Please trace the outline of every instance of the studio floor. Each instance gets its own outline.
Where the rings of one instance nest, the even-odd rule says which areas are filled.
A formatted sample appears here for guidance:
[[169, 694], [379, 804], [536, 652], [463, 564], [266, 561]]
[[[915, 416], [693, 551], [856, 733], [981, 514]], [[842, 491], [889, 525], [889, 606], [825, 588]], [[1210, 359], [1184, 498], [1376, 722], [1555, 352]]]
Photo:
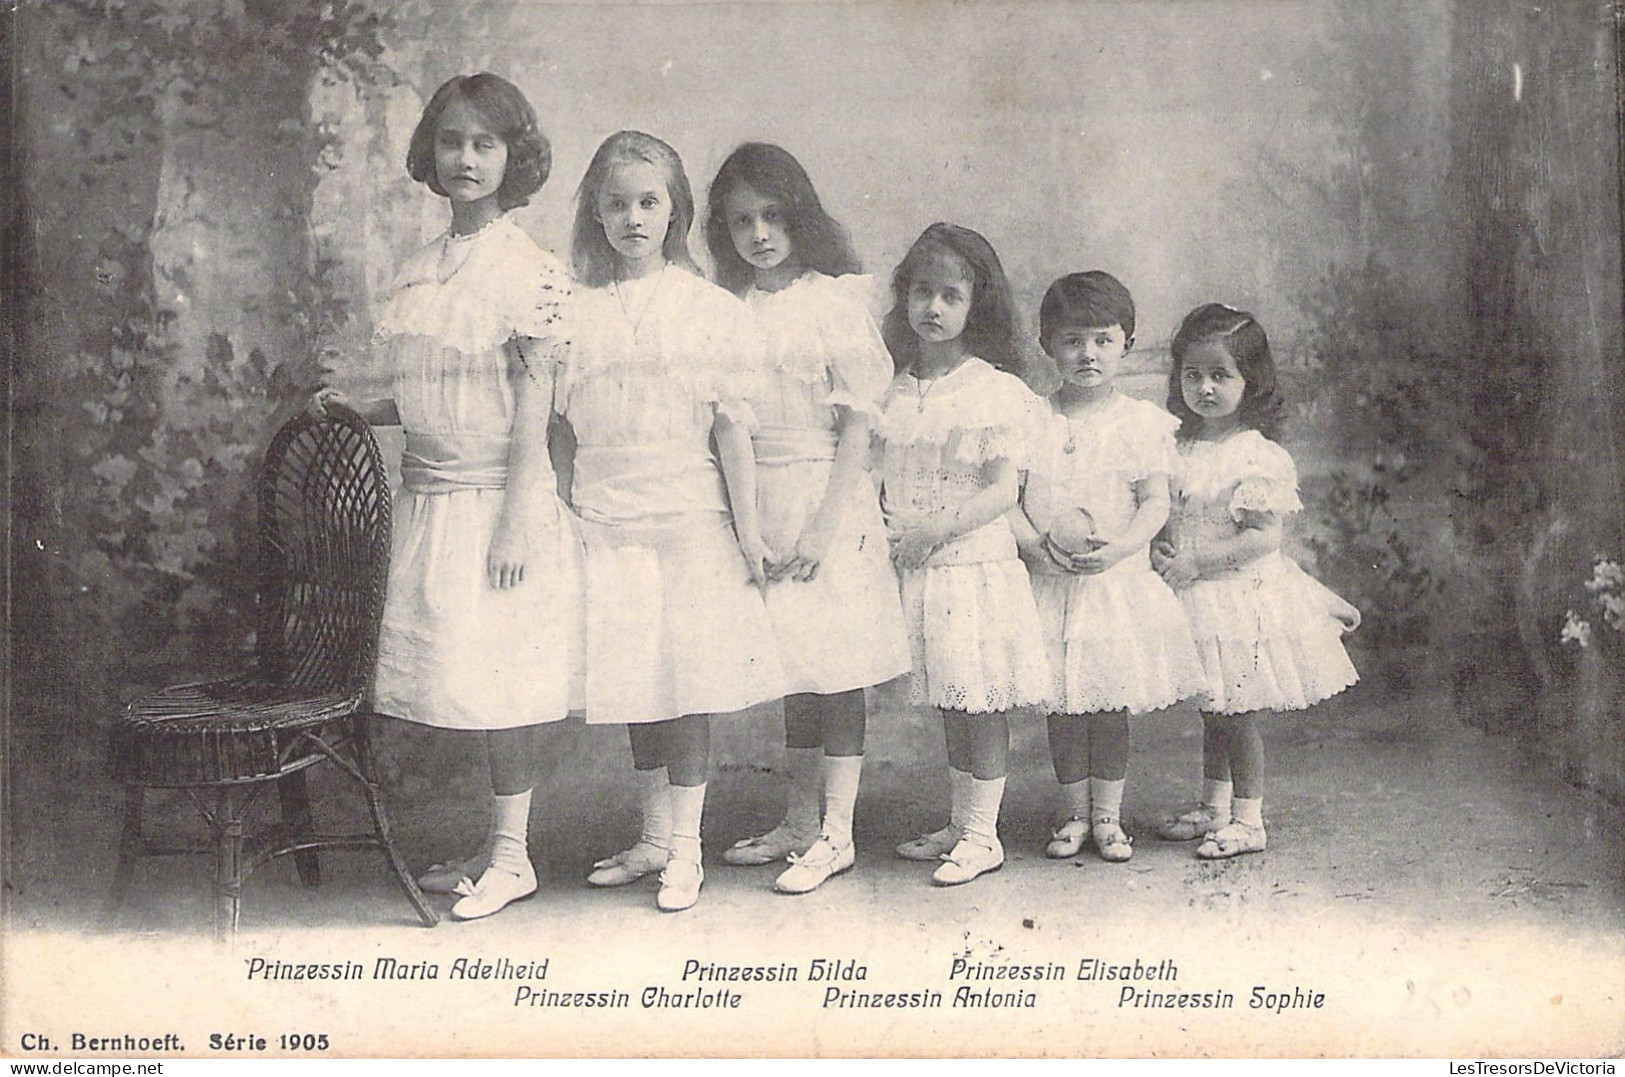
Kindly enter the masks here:
[[[820, 1054], [1617, 1056], [1625, 1047], [1625, 812], [1558, 779], [1512, 739], [1460, 727], [1444, 697], [1364, 686], [1311, 712], [1267, 724], [1269, 852], [1218, 864], [1196, 861], [1193, 845], [1157, 841], [1154, 822], [1198, 789], [1201, 723], [1193, 711], [1137, 720], [1125, 812], [1136, 850], [1128, 864], [1046, 860], [1042, 851], [1057, 803], [1040, 718], [1015, 716], [1013, 769], [1000, 826], [1009, 861], [1003, 870], [956, 889], [930, 886], [930, 868], [893, 857], [894, 843], [945, 819], [946, 787], [940, 732], [930, 713], [902, 706], [895, 685], [871, 694], [870, 757], [857, 816], [857, 868], [802, 898], [772, 892], [773, 868], [727, 868], [719, 859], [725, 844], [772, 824], [783, 801], [775, 707], [718, 723], [705, 825], [707, 880], [698, 906], [678, 915], [655, 910], [652, 883], [596, 892], [583, 883], [592, 860], [627, 844], [637, 825], [623, 731], [568, 723], [556, 728], [535, 801], [530, 844], [542, 883], [538, 894], [485, 921], [421, 928], [376, 854], [325, 854], [321, 888], [301, 888], [289, 862], [265, 866], [246, 885], [241, 935], [230, 947], [209, 942], [208, 866], [204, 860], [146, 860], [123, 909], [103, 922], [101, 904], [111, 875], [122, 794], [102, 777], [100, 728], [87, 722], [11, 730], [4, 1043], [13, 1052], [23, 1022], [87, 1023], [77, 989], [94, 970], [103, 999], [91, 1011], [105, 1026], [163, 1017], [148, 986], [199, 998], [198, 1012], [273, 1027], [336, 1020], [334, 1054]], [[378, 739], [400, 843], [414, 867], [454, 854], [485, 825], [477, 742], [382, 722]], [[634, 1020], [520, 999], [522, 982], [456, 983], [450, 972], [458, 959], [549, 962], [540, 984], [561, 992], [627, 991]], [[356, 987], [259, 982], [246, 970], [251, 960], [358, 962], [367, 975]], [[362, 825], [344, 785], [317, 781], [317, 820]], [[790, 967], [794, 981], [732, 984], [695, 966]], [[1100, 968], [1167, 965], [1171, 981], [1104, 982], [1083, 976], [1088, 959]], [[153, 830], [200, 834], [191, 805], [181, 797], [150, 812]], [[935, 992], [941, 1008], [863, 1008], [857, 995]], [[1124, 989], [1216, 996], [1219, 1008], [1160, 1008]], [[436, 971], [443, 982], [398, 982], [377, 975], [377, 957]], [[975, 979], [998, 965], [1066, 971], [1051, 982]], [[737, 1013], [702, 992], [738, 990]], [[186, 1026], [196, 1054], [205, 1032]]]

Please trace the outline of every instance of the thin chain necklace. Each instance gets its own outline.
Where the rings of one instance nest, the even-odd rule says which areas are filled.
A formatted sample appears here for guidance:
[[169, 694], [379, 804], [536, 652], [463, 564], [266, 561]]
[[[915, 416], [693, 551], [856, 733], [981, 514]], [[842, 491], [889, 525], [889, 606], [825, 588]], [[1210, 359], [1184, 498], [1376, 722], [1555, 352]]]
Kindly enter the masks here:
[[925, 408], [926, 400], [931, 391], [941, 379], [941, 375], [928, 379], [915, 378], [917, 395], [917, 413], [922, 414]]
[[964, 359], [962, 359], [950, 368], [928, 379], [921, 378], [918, 374], [914, 375], [917, 394], [917, 413], [923, 414], [928, 396], [941, 380], [950, 375], [963, 365]]
[[[487, 232], [505, 216], [500, 214], [473, 231], [461, 234], [456, 233], [453, 228], [449, 228], [442, 240], [440, 256], [437, 263], [437, 278], [441, 284], [445, 284], [462, 269], [472, 255], [473, 245], [469, 242]], [[452, 255], [454, 250], [460, 252], [460, 257], [453, 259]]]
[[1088, 423], [1093, 423], [1116, 400], [1116, 394], [1114, 389], [1102, 399], [1081, 407], [1074, 413], [1069, 413], [1062, 409], [1061, 414], [1066, 423], [1067, 437], [1063, 445], [1063, 453], [1073, 454], [1077, 451], [1078, 441], [1074, 422], [1075, 418]]
[[667, 261], [656, 275], [656, 279], [637, 317], [633, 318], [621, 288], [621, 280], [617, 277], [612, 282], [612, 288], [624, 317], [631, 326], [634, 338], [638, 336], [642, 323], [656, 301], [669, 264]]

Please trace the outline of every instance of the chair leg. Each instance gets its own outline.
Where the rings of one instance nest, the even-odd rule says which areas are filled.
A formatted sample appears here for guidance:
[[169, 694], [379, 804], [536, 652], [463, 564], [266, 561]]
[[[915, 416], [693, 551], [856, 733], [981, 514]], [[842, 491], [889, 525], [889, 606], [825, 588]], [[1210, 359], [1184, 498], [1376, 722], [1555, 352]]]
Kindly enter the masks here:
[[369, 809], [381, 849], [397, 881], [425, 926], [432, 927], [438, 923], [439, 917], [435, 910], [431, 907], [395, 846], [380, 789], [376, 780], [369, 732], [367, 726], [368, 716], [361, 714], [354, 718], [352, 742], [357, 768], [362, 778], [361, 787]]
[[[282, 819], [296, 841], [309, 840], [314, 831], [305, 770], [298, 770], [280, 779], [277, 784]], [[293, 854], [297, 870], [301, 883], [309, 888], [319, 886], [321, 881], [317, 849], [307, 849]]]
[[143, 818], [144, 788], [138, 785], [126, 785], [124, 821], [119, 843], [117, 864], [103, 914], [103, 923], [108, 926], [113, 922], [126, 896], [133, 877], [135, 864], [144, 850]]
[[244, 816], [248, 802], [235, 786], [224, 786], [217, 790], [211, 827], [213, 835], [215, 865], [214, 908], [214, 930], [217, 940], [223, 941], [235, 937], [239, 920], [243, 879]]

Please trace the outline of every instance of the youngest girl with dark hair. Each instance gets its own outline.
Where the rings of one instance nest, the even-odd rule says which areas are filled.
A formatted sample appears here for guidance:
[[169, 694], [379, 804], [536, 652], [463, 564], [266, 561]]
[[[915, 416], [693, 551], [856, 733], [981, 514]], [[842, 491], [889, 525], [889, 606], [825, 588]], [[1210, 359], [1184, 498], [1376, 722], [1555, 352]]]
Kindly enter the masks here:
[[1196, 854], [1206, 860], [1264, 851], [1267, 839], [1262, 819], [1264, 758], [1258, 718], [1267, 711], [1304, 709], [1352, 685], [1358, 678], [1339, 637], [1359, 625], [1359, 612], [1314, 580], [1280, 552], [1283, 517], [1300, 510], [1295, 465], [1286, 451], [1272, 440], [1283, 410], [1267, 336], [1250, 313], [1209, 303], [1186, 316], [1173, 341], [1168, 407], [1182, 422], [1177, 442], [1181, 460], [1166, 538], [1153, 545], [1153, 564], [1182, 599], [1207, 679], [1203, 742], [1204, 798], [1198, 809], [1164, 822], [1161, 835], [1172, 840], [1204, 838]]

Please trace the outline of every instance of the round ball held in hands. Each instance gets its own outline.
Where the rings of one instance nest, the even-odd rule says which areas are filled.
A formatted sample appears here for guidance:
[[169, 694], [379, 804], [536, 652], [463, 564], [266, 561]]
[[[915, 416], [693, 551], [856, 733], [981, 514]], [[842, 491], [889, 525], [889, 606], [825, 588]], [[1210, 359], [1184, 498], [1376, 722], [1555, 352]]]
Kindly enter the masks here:
[[1084, 556], [1105, 545], [1106, 541], [1097, 535], [1093, 516], [1085, 509], [1080, 507], [1062, 512], [1052, 524], [1046, 534], [1046, 540], [1054, 553], [1066, 558]]

